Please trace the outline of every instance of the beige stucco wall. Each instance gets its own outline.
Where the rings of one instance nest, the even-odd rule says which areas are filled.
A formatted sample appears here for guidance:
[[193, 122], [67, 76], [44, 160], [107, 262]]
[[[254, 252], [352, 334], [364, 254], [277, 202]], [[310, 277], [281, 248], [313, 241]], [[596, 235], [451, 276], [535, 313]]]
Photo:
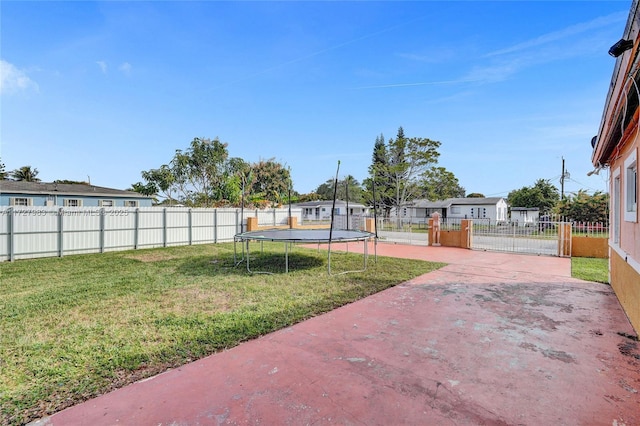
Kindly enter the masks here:
[[624, 310], [636, 332], [640, 332], [640, 274], [633, 269], [629, 264], [614, 251], [612, 249], [611, 254], [610, 263], [611, 285], [615, 292]]
[[472, 246], [472, 240], [473, 224], [472, 220], [461, 220], [461, 230], [441, 230], [440, 233], [438, 242], [434, 233], [433, 219], [429, 219], [429, 230], [428, 243], [430, 246], [439, 243], [441, 246], [466, 248], [470, 249]]
[[571, 246], [571, 256], [576, 257], [605, 258], [609, 258], [609, 252], [608, 239], [604, 238], [584, 236], [573, 236]]

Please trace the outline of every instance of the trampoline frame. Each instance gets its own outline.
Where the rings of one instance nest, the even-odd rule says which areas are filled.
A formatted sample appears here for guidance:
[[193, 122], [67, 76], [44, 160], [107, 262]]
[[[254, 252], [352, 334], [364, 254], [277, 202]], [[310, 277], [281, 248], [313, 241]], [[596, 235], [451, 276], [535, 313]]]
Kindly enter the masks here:
[[[376, 234], [367, 231], [353, 230], [311, 229], [290, 228], [288, 229], [270, 229], [244, 232], [234, 235], [234, 263], [236, 266], [246, 260], [246, 268], [249, 273], [257, 273], [272, 274], [271, 272], [261, 271], [252, 271], [250, 267], [250, 241], [258, 241], [283, 242], [285, 245], [285, 273], [289, 273], [289, 246], [292, 244], [301, 243], [308, 244], [317, 243], [318, 247], [322, 244], [328, 244], [328, 275], [336, 275], [354, 272], [362, 272], [367, 269], [368, 251], [368, 243], [372, 238], [374, 241], [374, 250], [377, 261], [377, 243]], [[358, 242], [363, 241], [363, 269], [351, 271], [346, 271], [336, 274], [332, 274], [331, 267], [331, 242]], [[237, 242], [242, 244], [242, 258], [238, 260]]]

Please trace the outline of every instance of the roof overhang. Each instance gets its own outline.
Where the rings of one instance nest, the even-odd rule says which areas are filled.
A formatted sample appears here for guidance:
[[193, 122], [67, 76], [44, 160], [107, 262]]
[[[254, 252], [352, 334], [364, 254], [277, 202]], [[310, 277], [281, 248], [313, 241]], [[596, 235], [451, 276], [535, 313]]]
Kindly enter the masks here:
[[633, 48], [626, 50], [616, 50], [617, 57], [598, 133], [592, 142], [593, 147], [592, 162], [595, 167], [607, 166], [618, 144], [637, 128], [638, 116], [638, 107], [640, 99], [639, 36], [640, 23], [638, 13], [639, 0], [634, 0], [632, 4], [624, 33], [621, 40], [611, 47], [612, 51], [617, 46], [630, 46], [632, 43], [623, 43], [626, 41], [633, 42]]

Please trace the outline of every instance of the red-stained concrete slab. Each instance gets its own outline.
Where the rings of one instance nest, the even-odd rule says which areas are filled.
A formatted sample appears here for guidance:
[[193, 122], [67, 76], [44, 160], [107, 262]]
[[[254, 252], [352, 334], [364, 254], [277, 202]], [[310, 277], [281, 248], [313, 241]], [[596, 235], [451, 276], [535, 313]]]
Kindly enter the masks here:
[[609, 286], [571, 279], [569, 259], [480, 252], [458, 249], [378, 244], [377, 254], [449, 262], [446, 267], [321, 316], [110, 393], [37, 421], [49, 425], [188, 425], [233, 424], [300, 425], [309, 424], [374, 425], [378, 424], [497, 425], [640, 425], [640, 352], [637, 342], [625, 336], [635, 334]]

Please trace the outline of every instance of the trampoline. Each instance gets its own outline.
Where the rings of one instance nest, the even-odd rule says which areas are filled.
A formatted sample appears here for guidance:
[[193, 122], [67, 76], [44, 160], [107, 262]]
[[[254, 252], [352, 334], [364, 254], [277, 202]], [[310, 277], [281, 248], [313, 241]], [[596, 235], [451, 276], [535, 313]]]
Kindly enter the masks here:
[[363, 269], [358, 271], [346, 271], [342, 273], [366, 271], [368, 254], [368, 247], [367, 242], [373, 238], [375, 242], [376, 235], [370, 232], [357, 230], [311, 229], [288, 228], [290, 229], [270, 229], [244, 232], [235, 235], [234, 240], [234, 260], [237, 260], [237, 253], [236, 244], [241, 242], [243, 250], [243, 258], [246, 247], [246, 258], [236, 261], [236, 265], [246, 259], [246, 268], [249, 273], [265, 273], [258, 271], [252, 271], [250, 267], [250, 252], [249, 245], [250, 241], [262, 242], [266, 241], [275, 242], [281, 242], [285, 243], [285, 272], [289, 273], [289, 254], [288, 252], [290, 244], [299, 243], [307, 243], [328, 244], [328, 273], [331, 274], [331, 242], [363, 242]]
[[[236, 267], [245, 260], [248, 273], [265, 273], [269, 274], [272, 272], [251, 271], [250, 266], [250, 241], [260, 241], [283, 242], [285, 246], [285, 272], [289, 273], [289, 246], [296, 243], [318, 243], [318, 248], [321, 243], [328, 244], [328, 274], [331, 275], [331, 242], [362, 242], [364, 247], [363, 252], [363, 269], [355, 271], [345, 271], [338, 274], [365, 271], [367, 267], [368, 249], [368, 240], [374, 239], [374, 251], [377, 259], [377, 226], [375, 233], [366, 231], [349, 229], [349, 209], [348, 184], [346, 189], [347, 199], [347, 229], [335, 229], [334, 220], [340, 162], [339, 160], [334, 183], [333, 205], [331, 211], [331, 223], [328, 229], [315, 229], [291, 228], [269, 229], [241, 232], [234, 236], [234, 263]], [[242, 243], [242, 259], [237, 260], [236, 243]], [[374, 223], [377, 223], [375, 204], [375, 177], [373, 185], [374, 213]], [[242, 196], [241, 223], [243, 222], [244, 200], [244, 181], [243, 179]], [[289, 204], [289, 217], [291, 217], [291, 204]], [[289, 200], [291, 200], [291, 195], [289, 191]], [[245, 256], [245, 247], [246, 249], [246, 260]]]

